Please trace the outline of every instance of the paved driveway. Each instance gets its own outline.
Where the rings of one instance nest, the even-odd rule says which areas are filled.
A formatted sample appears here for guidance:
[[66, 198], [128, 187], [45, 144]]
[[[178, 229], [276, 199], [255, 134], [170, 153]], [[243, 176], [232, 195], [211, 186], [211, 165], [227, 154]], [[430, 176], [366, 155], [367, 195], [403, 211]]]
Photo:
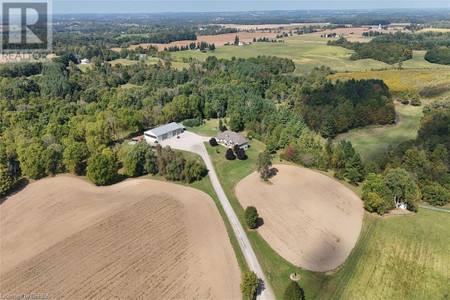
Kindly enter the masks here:
[[176, 149], [197, 153], [202, 157], [209, 171], [209, 175], [213, 186], [224, 210], [229, 220], [250, 269], [256, 273], [260, 280], [260, 287], [258, 299], [275, 299], [274, 294], [267, 282], [267, 280], [261, 268], [244, 230], [228, 200], [224, 191], [220, 183], [204, 144], [204, 142], [208, 142], [210, 138], [204, 137], [191, 132], [186, 131], [181, 134], [179, 140], [175, 137], [161, 142], [161, 146], [169, 146]]

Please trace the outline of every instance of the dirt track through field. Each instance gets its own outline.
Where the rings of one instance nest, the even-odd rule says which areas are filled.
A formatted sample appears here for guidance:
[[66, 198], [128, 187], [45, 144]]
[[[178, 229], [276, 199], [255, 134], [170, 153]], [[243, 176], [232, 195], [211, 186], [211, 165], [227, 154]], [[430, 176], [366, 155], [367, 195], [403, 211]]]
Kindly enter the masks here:
[[1, 207], [1, 283], [0, 292], [4, 294], [25, 293], [49, 293], [53, 298], [86, 299], [126, 298], [131, 299], [240, 298], [239, 286], [240, 271], [223, 223], [212, 199], [200, 191], [172, 184], [148, 180], [137, 180], [127, 181], [111, 187], [97, 188], [82, 180], [65, 176], [35, 182], [6, 201]]
[[248, 206], [256, 206], [263, 223], [257, 230], [268, 243], [277, 253], [290, 262], [305, 269], [322, 272], [334, 269], [344, 262], [357, 242], [362, 225], [363, 213], [362, 201], [348, 188], [336, 181], [326, 176], [308, 169], [285, 165], [274, 165], [279, 172], [275, 177], [271, 178], [269, 183], [264, 183], [256, 172], [243, 179], [235, 188], [236, 195], [244, 209]]

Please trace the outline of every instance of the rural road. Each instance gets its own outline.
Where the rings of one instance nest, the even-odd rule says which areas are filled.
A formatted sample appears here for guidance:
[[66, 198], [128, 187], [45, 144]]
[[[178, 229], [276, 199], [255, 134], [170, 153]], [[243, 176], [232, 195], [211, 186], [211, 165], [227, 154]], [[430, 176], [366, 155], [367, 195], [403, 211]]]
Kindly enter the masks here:
[[209, 175], [213, 186], [221, 204], [227, 216], [232, 227], [250, 270], [254, 271], [260, 280], [260, 289], [257, 299], [275, 299], [275, 295], [270, 287], [247, 237], [244, 230], [235, 213], [221, 185], [205, 147], [204, 142], [209, 141], [209, 138], [201, 136], [191, 132], [186, 131], [180, 135], [180, 139], [172, 138], [161, 142], [161, 146], [169, 146], [175, 149], [193, 152], [200, 155], [204, 161], [209, 171]]

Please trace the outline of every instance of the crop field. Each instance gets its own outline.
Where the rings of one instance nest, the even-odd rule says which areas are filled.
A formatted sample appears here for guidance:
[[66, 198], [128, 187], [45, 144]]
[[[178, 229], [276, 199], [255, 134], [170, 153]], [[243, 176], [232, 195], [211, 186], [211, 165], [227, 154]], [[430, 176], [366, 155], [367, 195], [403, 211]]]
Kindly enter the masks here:
[[371, 126], [363, 128], [353, 129], [346, 133], [338, 135], [335, 141], [346, 140], [351, 141], [355, 149], [361, 156], [364, 160], [373, 159], [377, 159], [391, 146], [395, 147], [401, 143], [416, 138], [419, 127], [419, 122], [422, 116], [422, 107], [413, 106], [407, 105], [397, 104], [396, 109], [398, 117], [398, 123], [394, 125], [376, 126]]
[[235, 189], [235, 193], [243, 208], [250, 206], [256, 206], [263, 223], [257, 230], [268, 244], [280, 255], [293, 264], [308, 270], [323, 272], [335, 269], [344, 263], [357, 241], [360, 233], [363, 216], [363, 211], [362, 201], [350, 190], [338, 182], [326, 176], [308, 169], [295, 166], [283, 165], [273, 165], [278, 173], [267, 183], [261, 179], [259, 173], [255, 172], [239, 182]]
[[342, 299], [448, 299], [450, 295], [450, 287], [449, 283], [450, 271], [449, 241], [450, 237], [450, 215], [448, 214], [421, 209], [417, 214], [393, 217], [387, 217], [378, 221], [378, 224], [371, 238], [351, 280], [343, 295]]
[[[408, 89], [412, 91], [422, 92], [426, 89], [447, 84], [450, 80], [450, 66], [447, 66], [435, 64], [431, 64], [423, 60], [423, 62], [433, 66], [435, 69], [405, 69], [401, 70], [395, 69], [388, 70], [366, 71], [342, 73], [337, 73], [330, 76], [331, 80], [346, 80], [354, 78], [357, 79], [382, 79], [389, 87], [390, 91], [395, 93], [402, 92]], [[450, 91], [450, 86], [442, 92], [445, 93]], [[411, 65], [411, 67], [421, 68], [417, 65]], [[415, 58], [410, 61], [418, 60], [418, 58]], [[408, 61], [403, 63], [406, 64], [410, 62]]]
[[166, 298], [240, 298], [239, 284], [240, 280], [240, 271], [224, 225], [212, 199], [200, 191], [178, 185], [143, 179], [126, 181], [113, 186], [97, 188], [83, 180], [69, 176], [60, 176], [33, 183], [17, 194], [13, 195], [2, 204], [1, 235], [1, 294], [48, 292], [54, 298], [68, 297], [73, 299], [100, 298], [147, 298], [151, 297]]
[[[222, 46], [227, 43], [233, 43], [235, 39], [236, 35], [238, 35], [241, 42], [252, 42], [255, 37], [256, 39], [265, 37], [270, 38], [275, 38], [279, 33], [272, 31], [257, 31], [253, 32], [246, 32], [230, 33], [214, 35], [208, 35], [198, 36], [196, 40], [187, 40], [177, 41], [169, 43], [164, 44], [158, 43], [146, 43], [137, 45], [133, 45], [128, 48], [134, 49], [140, 46], [146, 48], [152, 45], [161, 50], [167, 47], [179, 46], [186, 46], [193, 42], [197, 43], [204, 42], [211, 44], [213, 43], [217, 46]], [[118, 51], [122, 50], [119, 48], [114, 48], [111, 50]]]

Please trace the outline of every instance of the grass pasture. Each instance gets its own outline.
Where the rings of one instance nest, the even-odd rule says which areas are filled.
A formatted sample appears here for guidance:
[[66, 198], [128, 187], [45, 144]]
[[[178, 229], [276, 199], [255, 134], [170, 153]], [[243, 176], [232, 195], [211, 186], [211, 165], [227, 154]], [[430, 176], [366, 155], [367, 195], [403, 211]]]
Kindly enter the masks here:
[[397, 104], [396, 109], [398, 117], [398, 123], [395, 125], [375, 126], [353, 129], [346, 133], [341, 134], [334, 140], [338, 141], [343, 140], [351, 141], [354, 147], [364, 160], [373, 159], [378, 159], [388, 149], [389, 145], [394, 147], [405, 141], [413, 139], [417, 137], [419, 126], [419, 122], [422, 116], [422, 107], [418, 107], [407, 105]]
[[284, 38], [285, 43], [253, 43], [252, 45], [239, 47], [233, 46], [227, 46], [219, 47], [212, 53], [204, 53], [196, 51], [183, 51], [172, 53], [173, 57], [180, 61], [184, 58], [192, 57], [200, 60], [204, 60], [209, 56], [215, 56], [219, 58], [231, 59], [233, 57], [247, 58], [262, 55], [269, 55], [290, 58], [296, 63], [296, 74], [301, 74], [309, 71], [314, 67], [325, 65], [333, 69], [341, 72], [346, 71], [351, 71], [390, 68], [390, 65], [370, 59], [350, 61], [349, 58], [353, 51], [341, 47], [333, 46], [327, 46], [326, 44], [329, 39], [316, 36], [306, 35], [298, 36]]
[[450, 265], [449, 246], [450, 234], [448, 230], [450, 226], [450, 215], [443, 213], [421, 209], [417, 214], [393, 217], [389, 217], [379, 220], [373, 235], [369, 242], [352, 278], [341, 299], [448, 299], [450, 295], [449, 276]]
[[[350, 72], [389, 69], [397, 67], [378, 61], [372, 59], [350, 60], [349, 58], [353, 51], [337, 46], [326, 46], [327, 42], [331, 38], [322, 38], [316, 35], [303, 35], [283, 38], [284, 43], [253, 43], [252, 45], [239, 47], [233, 46], [229, 46], [217, 47], [214, 53], [204, 53], [197, 51], [182, 51], [172, 53], [172, 57], [179, 61], [185, 58], [191, 57], [203, 61], [209, 56], [215, 56], [219, 58], [231, 59], [233, 57], [245, 58], [254, 57], [260, 55], [269, 55], [290, 58], [295, 62], [296, 66], [295, 74], [302, 74], [308, 72], [314, 67], [325, 65], [339, 72]], [[424, 68], [449, 70], [449, 66], [428, 63], [424, 59], [425, 51], [414, 51], [413, 59], [403, 62], [403, 69], [409, 69]]]

